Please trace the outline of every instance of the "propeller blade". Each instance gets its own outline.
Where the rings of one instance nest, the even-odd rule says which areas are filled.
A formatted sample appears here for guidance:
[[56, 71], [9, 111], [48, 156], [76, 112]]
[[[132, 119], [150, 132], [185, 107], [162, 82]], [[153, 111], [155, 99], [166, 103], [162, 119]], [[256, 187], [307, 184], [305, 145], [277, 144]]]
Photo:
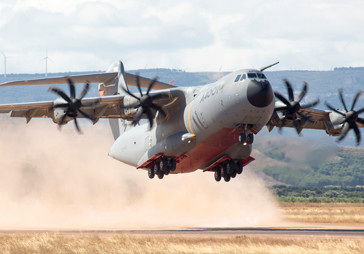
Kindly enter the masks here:
[[124, 88], [122, 88], [124, 92], [136, 99], [140, 101], [140, 98], [139, 98], [129, 91]]
[[77, 117], [74, 117], [74, 123], [77, 130], [79, 134], [83, 134], [82, 133], [81, 129], [80, 129], [78, 124]]
[[358, 99], [362, 93], [362, 91], [358, 91], [354, 98], [351, 109], [352, 112], [356, 104]]
[[343, 105], [345, 110], [346, 110], [347, 113], [348, 111], [343, 95], [343, 90], [341, 89], [338, 90], [339, 94], [339, 97]]
[[302, 117], [300, 118], [302, 118], [306, 121], [312, 123], [314, 123], [313, 119], [312, 121], [311, 119], [300, 112], [297, 112], [298, 115]]
[[318, 103], [319, 105], [320, 100], [318, 99], [314, 101], [313, 102], [302, 105], [301, 104], [301, 108], [305, 109], [306, 108], [310, 108], [316, 106]]
[[70, 91], [70, 98], [74, 99], [76, 95], [75, 94], [75, 87], [73, 81], [69, 78], [67, 78], [67, 81], [69, 85]]
[[143, 113], [144, 113], [144, 109], [140, 109], [137, 113], [133, 121], [132, 122], [132, 123], [134, 126], [139, 123], [139, 122], [141, 118]]
[[337, 140], [337, 142], [339, 142], [345, 138], [350, 129], [350, 124], [347, 122], [345, 122], [345, 123], [340, 136]]
[[359, 129], [357, 125], [356, 124], [355, 122], [352, 127], [356, 135], [356, 146], [358, 146], [360, 144], [361, 140], [361, 134]]
[[293, 119], [293, 124], [298, 135], [300, 135], [301, 129], [297, 121], [295, 120], [297, 119]]
[[59, 122], [59, 126], [63, 125], [65, 122], [65, 118], [67, 117], [68, 111], [68, 109], [62, 117], [60, 121]]
[[357, 112], [358, 115], [364, 112], [364, 108], [363, 108], [359, 110]]
[[152, 103], [151, 108], [152, 108], [160, 112], [163, 116], [164, 117], [168, 116], [167, 115], [163, 109], [159, 105]]
[[290, 101], [294, 101], [294, 95], [292, 86], [288, 80], [286, 79], [283, 80], [286, 85], [288, 93], [289, 99]]
[[93, 117], [89, 115], [80, 109], [78, 109], [78, 113], [79, 111], [84, 117], [89, 119], [93, 121], [97, 120]]
[[147, 107], [146, 112], [149, 122], [150, 126], [150, 130], [153, 126], [153, 119], [154, 117], [150, 109], [148, 108]]
[[355, 121], [361, 124], [364, 124], [364, 119], [363, 118], [359, 118]]
[[51, 87], [50, 86], [49, 91], [57, 93], [58, 95], [62, 97], [65, 101], [70, 102], [72, 102], [70, 98], [61, 90], [57, 88]]
[[158, 79], [158, 77], [155, 77], [149, 85], [146, 95], [149, 95], [150, 90], [151, 90]]
[[308, 86], [308, 85], [305, 81], [303, 84], [303, 87], [301, 92], [298, 97], [296, 101], [299, 102], [301, 102], [302, 98], [303, 99], [307, 92]]
[[136, 76], [136, 81], [137, 87], [139, 91], [141, 97], [143, 97], [143, 95], [140, 84], [140, 80], [139, 73], [137, 73]]
[[345, 114], [339, 111], [330, 105], [330, 104], [325, 101], [325, 103], [324, 104], [331, 110], [343, 116], [347, 116]]
[[82, 91], [78, 97], [77, 98], [78, 100], [82, 100], [87, 93], [89, 89], [89, 83], [85, 83], [85, 85]]
[[289, 101], [283, 96], [279, 93], [278, 92], [274, 92], [275, 96], [286, 105], [289, 107], [290, 105]]

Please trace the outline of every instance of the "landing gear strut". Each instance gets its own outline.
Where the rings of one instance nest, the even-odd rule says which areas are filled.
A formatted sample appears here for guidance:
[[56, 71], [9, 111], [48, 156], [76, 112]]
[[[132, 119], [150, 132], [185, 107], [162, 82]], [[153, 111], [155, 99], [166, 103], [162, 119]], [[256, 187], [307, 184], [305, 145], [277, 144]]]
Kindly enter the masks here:
[[251, 133], [247, 134], [245, 133], [241, 133], [239, 136], [239, 143], [244, 144], [242, 145], [252, 144], [254, 141], [254, 135]]

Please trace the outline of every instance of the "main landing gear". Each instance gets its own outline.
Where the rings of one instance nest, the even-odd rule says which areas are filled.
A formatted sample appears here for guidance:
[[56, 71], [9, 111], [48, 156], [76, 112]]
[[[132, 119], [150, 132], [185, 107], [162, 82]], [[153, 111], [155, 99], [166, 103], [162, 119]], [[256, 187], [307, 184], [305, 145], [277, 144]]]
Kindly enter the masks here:
[[231, 178], [235, 178], [237, 174], [241, 174], [243, 171], [243, 166], [240, 160], [238, 161], [231, 160], [227, 160], [219, 164], [219, 168], [215, 170], [214, 176], [216, 181], [219, 182], [223, 177], [225, 182], [229, 182]]
[[171, 172], [175, 171], [176, 167], [176, 162], [174, 158], [160, 157], [154, 161], [154, 164], [149, 167], [148, 170], [148, 177], [151, 179], [153, 179], [155, 175], [157, 175], [159, 179], [163, 179], [164, 176], [169, 174]]

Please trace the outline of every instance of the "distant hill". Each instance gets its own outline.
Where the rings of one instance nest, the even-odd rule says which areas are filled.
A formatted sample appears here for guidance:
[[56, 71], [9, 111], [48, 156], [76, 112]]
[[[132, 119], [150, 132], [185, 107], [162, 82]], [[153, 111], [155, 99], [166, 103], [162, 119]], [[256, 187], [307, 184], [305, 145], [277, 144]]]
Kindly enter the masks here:
[[364, 148], [330, 146], [330, 145], [320, 143], [320, 141], [310, 142], [297, 138], [275, 137], [266, 137], [259, 139], [255, 145], [256, 150], [252, 154], [258, 158], [251, 167], [269, 183], [272, 185], [283, 184], [295, 186], [308, 187], [343, 186], [364, 186]]

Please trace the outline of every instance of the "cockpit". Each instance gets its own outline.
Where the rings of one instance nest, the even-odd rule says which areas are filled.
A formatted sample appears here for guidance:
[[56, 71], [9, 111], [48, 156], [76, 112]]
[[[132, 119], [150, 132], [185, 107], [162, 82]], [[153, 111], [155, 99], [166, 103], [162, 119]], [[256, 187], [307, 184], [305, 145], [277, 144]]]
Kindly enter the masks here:
[[238, 74], [235, 79], [234, 82], [238, 82], [243, 81], [247, 79], [262, 79], [266, 80], [267, 79], [265, 75], [263, 73], [259, 72], [248, 72], [246, 73]]

